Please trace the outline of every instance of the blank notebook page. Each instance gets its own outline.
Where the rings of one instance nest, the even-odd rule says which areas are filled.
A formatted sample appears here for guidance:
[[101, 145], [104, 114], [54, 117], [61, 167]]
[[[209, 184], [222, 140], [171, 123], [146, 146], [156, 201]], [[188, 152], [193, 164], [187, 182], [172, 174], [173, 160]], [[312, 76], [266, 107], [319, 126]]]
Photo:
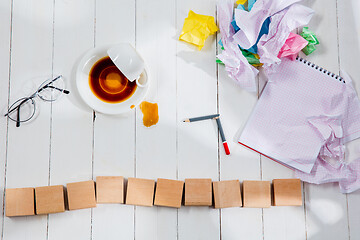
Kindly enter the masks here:
[[[239, 143], [288, 166], [309, 173], [312, 168], [321, 148], [325, 144], [327, 136], [332, 134], [336, 137], [347, 141], [359, 137], [360, 127], [360, 120], [353, 121], [360, 111], [358, 97], [354, 101], [348, 96], [355, 92], [351, 84], [339, 77], [301, 58], [298, 58], [294, 61], [283, 59], [280, 65], [276, 66], [273, 72], [267, 75], [269, 80], [262, 93], [262, 94], [240, 136]], [[350, 109], [358, 111], [356, 116], [352, 116]]]

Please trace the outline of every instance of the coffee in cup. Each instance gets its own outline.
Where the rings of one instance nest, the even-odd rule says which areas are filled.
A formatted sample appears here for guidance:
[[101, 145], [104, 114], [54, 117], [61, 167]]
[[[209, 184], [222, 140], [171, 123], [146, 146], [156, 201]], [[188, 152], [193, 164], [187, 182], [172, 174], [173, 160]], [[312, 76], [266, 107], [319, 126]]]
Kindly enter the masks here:
[[121, 71], [117, 67], [108, 56], [97, 61], [93, 66], [90, 71], [89, 76], [89, 82], [90, 88], [94, 95], [101, 100], [108, 103], [119, 103], [124, 101], [128, 99], [135, 93], [137, 86], [136, 81], [129, 81]]

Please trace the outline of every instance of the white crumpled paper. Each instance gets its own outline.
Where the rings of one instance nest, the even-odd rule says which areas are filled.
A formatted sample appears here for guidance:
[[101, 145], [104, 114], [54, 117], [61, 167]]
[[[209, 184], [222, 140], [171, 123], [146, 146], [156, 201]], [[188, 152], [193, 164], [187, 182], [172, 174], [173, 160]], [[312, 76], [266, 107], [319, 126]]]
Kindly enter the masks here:
[[243, 55], [237, 43], [233, 40], [234, 30], [231, 24], [232, 19], [233, 15], [234, 5], [234, 0], [219, 0], [217, 6], [217, 12], [221, 37], [222, 42], [224, 49], [217, 57], [225, 64], [225, 68], [229, 76], [236, 81], [240, 86], [246, 90], [254, 93], [257, 89], [255, 78], [258, 73], [258, 70], [252, 66], [251, 66]]
[[269, 33], [262, 36], [257, 46], [262, 48], [258, 50], [260, 54], [260, 62], [265, 64], [265, 68], [280, 61], [277, 57], [280, 50], [284, 44], [291, 31], [297, 27], [307, 24], [313, 14], [313, 10], [304, 6], [295, 3], [302, 0], [275, 0], [271, 1], [263, 0], [257, 0], [253, 6], [250, 12], [240, 9], [235, 9], [235, 16], [236, 24], [241, 28], [236, 34], [231, 24], [234, 11], [234, 0], [218, 0], [217, 5], [217, 12], [220, 31], [221, 35], [221, 39], [224, 49], [217, 57], [225, 64], [225, 68], [229, 76], [233, 79], [243, 88], [248, 91], [252, 92], [256, 91], [257, 87], [255, 79], [258, 71], [255, 67], [251, 66], [243, 55], [239, 47], [240, 45], [244, 50], [252, 47], [256, 42], [264, 21], [271, 15], [271, 22], [269, 28]]
[[335, 115], [331, 117], [321, 117], [309, 119], [310, 124], [314, 125], [314, 128], [324, 140], [324, 144], [320, 151], [319, 155], [315, 162], [313, 167], [310, 173], [306, 173], [301, 171], [296, 171], [296, 176], [306, 182], [318, 184], [329, 183], [339, 183], [340, 191], [343, 193], [350, 193], [359, 189], [360, 189], [360, 158], [348, 162], [345, 158], [345, 143], [346, 143], [360, 137], [360, 131], [355, 130], [359, 128], [360, 110], [360, 105], [359, 100], [356, 94], [356, 90], [353, 88], [350, 76], [343, 70], [341, 73], [348, 85], [347, 91], [344, 91], [344, 95], [347, 95], [347, 116], [344, 118]]
[[234, 37], [236, 41], [242, 48], [247, 49], [253, 46], [256, 42], [262, 26], [264, 21], [269, 17], [281, 11], [291, 5], [302, 0], [257, 0], [254, 4], [250, 12], [240, 9], [235, 9], [235, 13], [234, 17], [237, 25], [240, 29], [235, 35]]
[[261, 37], [258, 44], [258, 53], [260, 57], [260, 62], [264, 64], [263, 66], [266, 68], [281, 61], [278, 57], [279, 52], [284, 44], [289, 35], [291, 31], [301, 26], [308, 24], [314, 14], [313, 10], [309, 8], [299, 4], [293, 4], [287, 8], [271, 17], [271, 22], [269, 28], [269, 33]]

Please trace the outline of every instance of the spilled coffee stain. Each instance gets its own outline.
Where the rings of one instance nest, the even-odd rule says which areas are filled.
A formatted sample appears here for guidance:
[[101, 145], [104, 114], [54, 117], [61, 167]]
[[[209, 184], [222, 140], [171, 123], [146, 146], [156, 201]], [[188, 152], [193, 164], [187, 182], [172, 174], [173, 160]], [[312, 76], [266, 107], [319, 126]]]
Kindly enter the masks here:
[[140, 104], [140, 108], [143, 114], [143, 122], [144, 126], [149, 127], [153, 125], [157, 124], [158, 120], [159, 120], [158, 109], [158, 104], [156, 103], [152, 103], [145, 101], [144, 101]]
[[131, 105], [130, 107], [132, 110], [135, 106], [136, 105]]

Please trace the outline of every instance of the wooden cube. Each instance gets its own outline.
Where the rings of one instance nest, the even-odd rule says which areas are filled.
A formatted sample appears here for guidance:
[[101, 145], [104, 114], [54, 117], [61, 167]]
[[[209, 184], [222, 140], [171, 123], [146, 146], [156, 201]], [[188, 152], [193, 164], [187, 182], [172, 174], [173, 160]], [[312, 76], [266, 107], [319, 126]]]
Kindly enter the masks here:
[[211, 179], [185, 179], [185, 205], [188, 206], [211, 206], [212, 204], [212, 183]]
[[35, 190], [36, 214], [45, 214], [63, 212], [65, 211], [64, 190], [64, 187], [61, 185], [56, 185], [58, 186], [54, 186], [36, 187]]
[[35, 215], [34, 193], [34, 188], [13, 188], [9, 189], [6, 189], [5, 196], [5, 213], [7, 217]]
[[274, 179], [273, 181], [274, 197], [274, 205], [277, 206], [302, 206], [303, 202], [302, 198], [301, 183], [300, 179]]
[[98, 176], [96, 179], [96, 191], [97, 203], [124, 203], [124, 178], [120, 176]]
[[153, 204], [154, 192], [155, 182], [154, 180], [135, 178], [129, 178], [128, 181], [127, 187], [126, 204], [144, 206], [152, 206]]
[[69, 210], [73, 210], [80, 209], [96, 207], [95, 192], [95, 185], [94, 181], [90, 180], [90, 181], [77, 182], [73, 183], [68, 183], [67, 186], [67, 191]]
[[271, 186], [269, 181], [244, 181], [243, 184], [243, 189], [244, 207], [263, 208], [267, 208], [271, 206]]
[[157, 181], [155, 197], [155, 201], [154, 205], [161, 206], [180, 208], [181, 206], [182, 196], [184, 183], [183, 181], [175, 180], [163, 179], [159, 178]]
[[241, 207], [242, 205], [241, 193], [239, 180], [229, 180], [225, 181], [219, 181], [213, 182], [214, 200], [214, 208], [218, 208]]

